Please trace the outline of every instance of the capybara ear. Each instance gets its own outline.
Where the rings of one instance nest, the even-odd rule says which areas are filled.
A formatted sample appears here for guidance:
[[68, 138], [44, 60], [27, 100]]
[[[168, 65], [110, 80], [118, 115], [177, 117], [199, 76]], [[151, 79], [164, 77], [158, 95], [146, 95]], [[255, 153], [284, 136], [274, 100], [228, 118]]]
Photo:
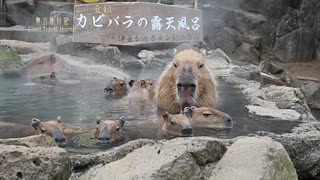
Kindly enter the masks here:
[[33, 127], [36, 131], [38, 126], [39, 126], [40, 122], [40, 120], [36, 118], [33, 118], [31, 124], [32, 128]]
[[121, 128], [124, 126], [125, 122], [125, 117], [123, 116], [120, 117], [120, 122]]
[[193, 110], [192, 107], [185, 107], [184, 110], [184, 115], [188, 118], [192, 118], [193, 114]]
[[166, 111], [163, 113], [163, 117], [165, 121], [169, 121], [170, 114]]
[[130, 87], [132, 87], [134, 82], [136, 81], [134, 80], [132, 80], [128, 83]]
[[102, 120], [101, 117], [96, 117], [96, 123], [99, 124], [100, 124]]
[[141, 79], [140, 84], [142, 88], [146, 88], [146, 84], [144, 80], [142, 80]]
[[61, 116], [58, 116], [57, 119], [57, 121], [60, 125], [61, 121]]

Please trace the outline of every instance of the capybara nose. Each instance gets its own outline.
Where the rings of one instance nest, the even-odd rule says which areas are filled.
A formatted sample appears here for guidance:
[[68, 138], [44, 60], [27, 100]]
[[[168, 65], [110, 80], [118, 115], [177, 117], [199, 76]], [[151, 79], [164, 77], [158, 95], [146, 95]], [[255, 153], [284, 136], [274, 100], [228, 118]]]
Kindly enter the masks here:
[[98, 140], [101, 141], [109, 141], [111, 139], [108, 137], [99, 137]]
[[225, 114], [224, 113], [223, 118], [225, 122], [225, 124], [227, 127], [231, 127], [232, 129], [233, 123], [232, 117], [227, 114]]
[[61, 138], [56, 137], [55, 140], [57, 143], [62, 143], [66, 141], [67, 140], [63, 137], [59, 137]]
[[193, 128], [190, 127], [186, 128], [182, 130], [181, 129], [181, 133], [185, 135], [189, 135], [192, 134], [192, 129]]
[[186, 88], [190, 88], [188, 87], [195, 88], [196, 86], [196, 84], [192, 83], [178, 83], [177, 86], [179, 89], [183, 87]]

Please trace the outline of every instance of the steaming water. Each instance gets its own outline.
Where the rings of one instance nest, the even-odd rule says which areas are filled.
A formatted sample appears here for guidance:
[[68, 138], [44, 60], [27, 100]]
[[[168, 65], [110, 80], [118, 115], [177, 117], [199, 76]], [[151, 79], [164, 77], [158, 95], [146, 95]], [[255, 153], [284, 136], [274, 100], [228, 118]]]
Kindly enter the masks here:
[[[151, 107], [142, 111], [126, 107], [113, 107], [113, 104], [119, 100], [119, 98], [106, 98], [103, 93], [105, 82], [100, 80], [82, 81], [68, 85], [56, 86], [33, 84], [27, 79], [0, 79], [0, 138], [6, 138], [26, 136], [34, 133], [30, 126], [31, 118], [37, 117], [43, 120], [55, 119], [58, 115], [62, 117], [62, 121], [69, 127], [79, 129], [94, 129], [95, 125], [95, 117], [99, 116], [105, 119], [116, 119], [123, 115], [127, 120], [124, 129], [124, 137], [120, 142], [101, 147], [95, 145], [95, 141], [91, 132], [73, 134], [68, 136], [68, 144], [66, 148], [71, 152], [91, 152], [105, 149], [122, 144], [128, 141], [140, 138], [149, 138], [154, 139], [173, 138], [170, 136], [164, 136], [157, 122], [156, 107]], [[245, 108], [246, 102], [240, 91], [219, 80], [218, 91], [219, 99], [218, 108], [232, 116], [235, 123], [233, 129], [226, 130], [198, 129], [194, 129], [194, 136], [209, 136], [221, 138], [231, 138], [241, 135], [245, 135], [259, 131], [268, 131], [276, 133], [281, 133], [289, 131], [299, 123], [294, 122], [270, 120], [265, 118], [253, 117], [249, 117]], [[128, 72], [129, 76], [133, 79], [138, 79], [148, 78], [157, 79], [162, 71], [157, 72], [153, 71], [135, 72]]]

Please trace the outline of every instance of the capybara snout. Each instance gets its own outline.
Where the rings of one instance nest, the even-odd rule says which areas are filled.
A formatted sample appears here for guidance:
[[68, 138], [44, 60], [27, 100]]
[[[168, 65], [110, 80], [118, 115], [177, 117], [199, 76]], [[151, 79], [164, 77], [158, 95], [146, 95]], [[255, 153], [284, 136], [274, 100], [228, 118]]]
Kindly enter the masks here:
[[185, 105], [195, 104], [195, 100], [194, 100], [196, 89], [196, 80], [195, 76], [192, 71], [191, 65], [189, 64], [185, 64], [182, 70], [183, 72], [179, 75], [177, 83], [177, 90], [178, 100], [180, 104], [180, 105], [184, 106]]
[[103, 145], [104, 144], [108, 144], [115, 141], [120, 140], [122, 136], [122, 127], [123, 127], [125, 123], [125, 119], [124, 116], [121, 116], [119, 120], [103, 120], [99, 117], [97, 117], [97, 122], [96, 120], [97, 125], [96, 130], [94, 135], [97, 140], [97, 144]]
[[163, 114], [163, 118], [165, 121], [165, 122], [162, 129], [173, 134], [175, 134], [183, 136], [190, 136], [192, 133], [192, 128], [189, 121], [187, 117], [182, 114], [180, 114], [172, 115], [167, 112], [164, 112]]
[[60, 116], [56, 119], [58, 120], [52, 120], [44, 122], [41, 122], [39, 119], [35, 118], [32, 119], [31, 126], [36, 130], [43, 134], [45, 134], [51, 136], [55, 141], [58, 145], [64, 145], [66, 142], [66, 138], [64, 132], [65, 127], [61, 122], [61, 118]]

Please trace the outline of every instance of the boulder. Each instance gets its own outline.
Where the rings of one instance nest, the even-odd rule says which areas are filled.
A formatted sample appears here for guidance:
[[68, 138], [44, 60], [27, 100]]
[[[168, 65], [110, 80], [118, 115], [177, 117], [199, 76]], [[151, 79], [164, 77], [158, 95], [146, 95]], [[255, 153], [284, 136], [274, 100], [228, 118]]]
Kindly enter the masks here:
[[258, 116], [274, 118], [276, 120], [284, 120], [295, 121], [299, 121], [301, 118], [301, 113], [300, 115], [297, 111], [290, 109], [278, 109], [274, 107], [267, 107], [251, 105], [246, 106], [246, 107], [251, 115], [258, 115]]
[[[277, 58], [282, 62], [305, 62], [313, 60], [314, 58], [316, 48], [315, 45], [315, 38], [314, 34], [310, 29], [304, 28], [300, 28], [298, 29], [293, 31], [279, 38], [277, 38], [274, 48], [274, 52], [276, 57]], [[301, 49], [305, 49], [302, 52]]]
[[34, 147], [51, 147], [55, 146], [54, 140], [52, 137], [42, 134], [41, 135], [27, 136], [29, 137], [19, 138], [14, 138], [4, 139], [0, 139], [0, 144], [7, 145], [11, 145], [24, 146], [29, 148]]
[[291, 8], [288, 8], [288, 13], [282, 17], [281, 21], [278, 25], [276, 35], [278, 37], [280, 37], [289, 33], [299, 28], [301, 23], [299, 17], [300, 19], [300, 16], [299, 11]]
[[70, 158], [69, 160], [68, 154], [65, 150], [57, 147], [46, 148], [42, 147], [36, 147], [30, 148], [23, 146], [10, 145], [6, 145], [0, 144], [0, 154], [1, 158], [0, 167], [1, 168], [0, 179], [23, 179], [30, 180], [34, 179], [43, 180], [55, 180], [53, 179], [62, 180], [66, 180], [70, 177], [72, 168]]
[[307, 82], [302, 88], [302, 92], [303, 92], [306, 98], [306, 100], [309, 106], [312, 108], [320, 109], [320, 83], [316, 82]]
[[240, 33], [240, 32], [235, 29], [229, 27], [225, 27], [217, 36], [215, 40], [215, 45], [218, 49], [219, 48], [229, 55], [233, 53], [236, 48], [237, 47], [241, 44]]
[[296, 180], [298, 179], [297, 174], [294, 167], [292, 162], [283, 146], [279, 143], [274, 141], [270, 138], [264, 137], [260, 138], [254, 137], [249, 137], [247, 138], [243, 138], [238, 140], [228, 148], [228, 150], [223, 157], [217, 164], [214, 169], [210, 178], [210, 180], [234, 180], [243, 179], [248, 180], [263, 179], [267, 180], [278, 179], [285, 179]]
[[320, 123], [306, 123], [299, 126], [299, 127], [292, 129], [292, 133], [288, 133], [279, 135], [273, 134], [270, 135], [273, 139], [279, 142], [284, 146], [293, 162], [299, 176], [299, 179], [315, 179], [320, 178]]
[[39, 53], [50, 50], [49, 49], [49, 44], [47, 43], [34, 43], [21, 41], [13, 40], [0, 40], [0, 43], [3, 44], [13, 47], [17, 52], [18, 54], [22, 54]]
[[141, 148], [135, 150], [119, 160], [106, 165], [80, 177], [79, 179], [199, 179], [202, 170], [201, 167], [209, 163], [213, 163], [219, 161], [227, 149], [221, 142], [206, 139], [196, 138], [180, 138], [167, 141], [161, 141], [151, 145], [147, 145]]
[[242, 62], [249, 62], [254, 64], [258, 64], [257, 63], [259, 59], [260, 53], [256, 48], [251, 45], [247, 43], [242, 43], [241, 45], [234, 50], [233, 55], [234, 59], [235, 59]]
[[9, 76], [17, 76], [19, 75], [23, 65], [21, 58], [18, 55], [16, 50], [12, 47], [8, 45], [0, 43], [0, 74], [6, 75]]

